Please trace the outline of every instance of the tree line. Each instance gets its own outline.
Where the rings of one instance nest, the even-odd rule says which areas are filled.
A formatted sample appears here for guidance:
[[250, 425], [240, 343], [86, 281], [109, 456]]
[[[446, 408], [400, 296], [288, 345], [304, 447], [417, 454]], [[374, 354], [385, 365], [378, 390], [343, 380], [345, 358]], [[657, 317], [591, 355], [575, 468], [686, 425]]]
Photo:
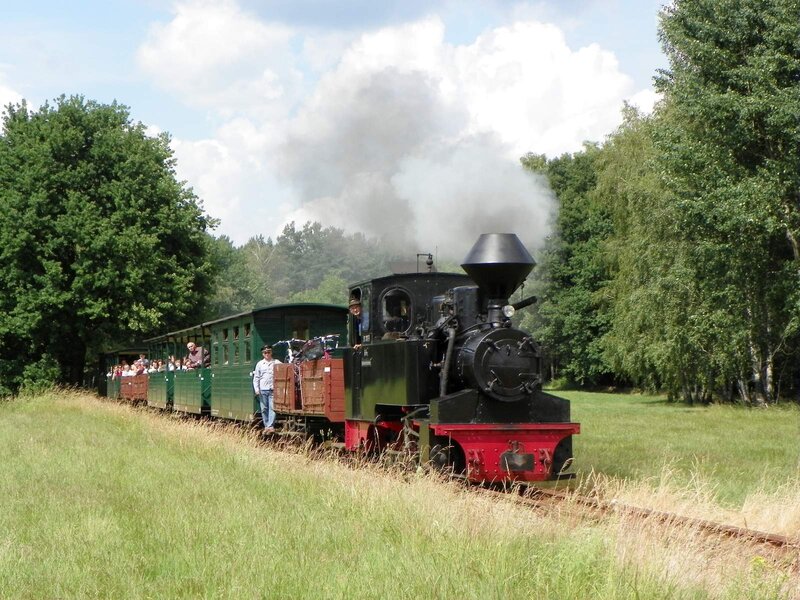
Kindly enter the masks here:
[[207, 315], [225, 315], [275, 303], [294, 302], [318, 302], [345, 305], [348, 283], [390, 273], [389, 264], [393, 257], [377, 240], [360, 233], [348, 234], [339, 228], [323, 227], [319, 222], [307, 223], [299, 227], [293, 222], [284, 227], [275, 240], [261, 236], [253, 237], [239, 248], [225, 235], [212, 241], [212, 258], [216, 267], [213, 293], [206, 309]]
[[524, 167], [547, 174], [561, 204], [555, 232], [544, 251], [537, 283], [544, 300], [526, 322], [538, 332], [547, 350], [550, 375], [582, 385], [630, 384], [666, 391], [673, 397], [699, 403], [717, 399], [763, 404], [798, 395], [800, 307], [800, 4], [796, 1], [677, 1], [660, 13], [660, 37], [671, 67], [656, 76], [656, 87], [663, 97], [653, 114], [645, 117], [628, 107], [622, 126], [602, 144], [587, 145], [582, 152], [551, 159], [530, 154], [522, 159]]
[[[522, 157], [522, 167], [547, 175], [561, 208], [531, 281], [541, 301], [522, 320], [544, 344], [548, 377], [580, 386], [631, 385], [667, 392], [671, 397], [700, 403], [714, 399], [764, 404], [796, 396], [800, 383], [800, 112], [800, 0], [676, 0], [660, 12], [660, 37], [670, 65], [654, 79], [662, 98], [650, 116], [626, 107], [622, 125], [604, 141], [586, 143], [582, 151], [553, 158], [530, 154]], [[212, 232], [215, 224], [189, 186], [177, 180], [168, 135], [149, 136], [124, 105], [102, 105], [73, 95], [32, 110], [24, 103], [6, 108], [0, 144], [0, 396], [40, 380], [78, 383], [86, 364], [101, 351], [205, 320], [273, 303], [296, 301], [343, 302], [347, 283], [388, 273], [391, 258], [377, 240], [314, 223], [290, 224], [275, 239], [256, 237], [239, 247]]]

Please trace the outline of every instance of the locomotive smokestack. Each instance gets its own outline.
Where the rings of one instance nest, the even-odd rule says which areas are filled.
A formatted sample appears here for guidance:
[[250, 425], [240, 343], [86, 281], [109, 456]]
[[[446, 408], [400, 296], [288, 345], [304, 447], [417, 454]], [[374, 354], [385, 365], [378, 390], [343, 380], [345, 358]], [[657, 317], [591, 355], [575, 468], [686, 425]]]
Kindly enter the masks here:
[[536, 264], [533, 258], [516, 235], [509, 233], [491, 233], [481, 235], [464, 260], [461, 266], [478, 286], [487, 302], [490, 321], [499, 321], [499, 309], [508, 302], [509, 297], [520, 286]]

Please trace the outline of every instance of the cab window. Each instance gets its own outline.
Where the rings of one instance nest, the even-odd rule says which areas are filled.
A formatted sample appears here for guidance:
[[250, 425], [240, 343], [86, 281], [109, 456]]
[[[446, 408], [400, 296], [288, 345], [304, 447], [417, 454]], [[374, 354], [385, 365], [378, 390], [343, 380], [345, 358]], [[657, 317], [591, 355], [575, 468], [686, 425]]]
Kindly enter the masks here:
[[412, 306], [410, 296], [405, 290], [395, 288], [387, 291], [383, 296], [381, 303], [381, 318], [383, 329], [386, 334], [400, 334], [405, 333], [409, 330], [412, 320]]

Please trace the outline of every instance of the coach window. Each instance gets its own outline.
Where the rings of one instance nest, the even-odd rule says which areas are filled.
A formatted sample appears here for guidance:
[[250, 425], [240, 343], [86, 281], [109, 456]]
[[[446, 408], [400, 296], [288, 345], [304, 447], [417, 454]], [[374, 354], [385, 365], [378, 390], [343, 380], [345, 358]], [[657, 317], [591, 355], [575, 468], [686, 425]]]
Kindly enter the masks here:
[[244, 323], [244, 335], [245, 339], [244, 343], [245, 347], [245, 363], [250, 364], [252, 360], [252, 349], [251, 330], [251, 323]]
[[292, 338], [306, 340], [310, 339], [310, 322], [308, 318], [296, 317], [290, 317], [288, 320]]
[[405, 290], [398, 288], [393, 288], [384, 293], [381, 303], [381, 316], [385, 337], [397, 337], [401, 334], [406, 333], [412, 323], [412, 308], [410, 296]]

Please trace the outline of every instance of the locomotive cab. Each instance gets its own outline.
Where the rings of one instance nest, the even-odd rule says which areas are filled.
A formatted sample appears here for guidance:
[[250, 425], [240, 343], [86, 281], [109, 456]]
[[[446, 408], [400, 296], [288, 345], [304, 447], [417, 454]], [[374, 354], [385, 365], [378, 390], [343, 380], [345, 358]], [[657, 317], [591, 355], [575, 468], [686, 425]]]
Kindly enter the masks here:
[[413, 315], [413, 305], [410, 293], [405, 289], [401, 287], [394, 287], [387, 290], [383, 293], [380, 302], [381, 314], [380, 312], [381, 323], [383, 331], [382, 339], [398, 339], [408, 336], [412, 321]]
[[[471, 283], [467, 275], [442, 273], [409, 273], [389, 276], [359, 283], [350, 288], [350, 297], [361, 301], [360, 330], [361, 343], [359, 349], [354, 348], [357, 337], [357, 319], [351, 314], [349, 318], [350, 348], [344, 349], [347, 416], [363, 430], [377, 420], [384, 423], [397, 421], [413, 408], [427, 405], [438, 392], [438, 376], [431, 365], [435, 361], [438, 344], [433, 340], [426, 339], [422, 333], [430, 323], [430, 300], [451, 287]], [[372, 444], [370, 436], [362, 432], [354, 443]]]

